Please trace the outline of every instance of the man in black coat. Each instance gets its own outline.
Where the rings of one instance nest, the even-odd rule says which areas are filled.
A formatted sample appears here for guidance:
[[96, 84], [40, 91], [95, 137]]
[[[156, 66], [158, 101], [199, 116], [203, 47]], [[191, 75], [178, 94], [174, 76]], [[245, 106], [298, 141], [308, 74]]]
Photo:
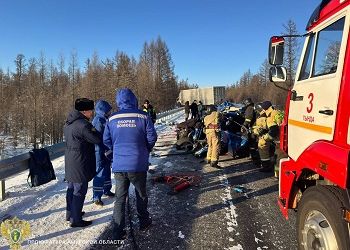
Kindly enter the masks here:
[[71, 221], [71, 227], [84, 227], [89, 225], [93, 222], [83, 220], [82, 217], [83, 213], [82, 210], [88, 187], [88, 183], [96, 174], [95, 145], [93, 144], [100, 144], [102, 141], [102, 136], [92, 125], [89, 121], [93, 117], [94, 101], [84, 98], [80, 98], [75, 101], [75, 110], [69, 113], [64, 129], [64, 134], [66, 143], [65, 154], [65, 178], [68, 182], [67, 195], [66, 194], [67, 210], [66, 219]]
[[190, 106], [191, 114], [192, 114], [191, 119], [195, 118], [196, 120], [198, 117], [198, 106], [196, 100], [194, 100]]

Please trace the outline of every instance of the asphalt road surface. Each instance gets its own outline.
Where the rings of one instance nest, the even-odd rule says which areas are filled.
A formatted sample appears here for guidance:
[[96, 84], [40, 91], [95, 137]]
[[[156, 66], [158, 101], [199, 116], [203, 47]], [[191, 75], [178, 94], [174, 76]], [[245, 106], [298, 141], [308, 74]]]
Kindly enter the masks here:
[[[204, 160], [196, 158], [192, 155], [176, 151], [173, 147], [174, 139], [170, 136], [165, 136], [157, 141], [157, 146], [154, 151], [157, 156], [175, 152], [181, 155], [170, 155], [157, 158], [153, 173], [148, 177], [149, 210], [154, 222], [152, 227], [146, 232], [139, 232], [135, 206], [135, 196], [130, 198], [132, 229], [128, 226], [128, 237], [120, 249], [226, 249], [234, 250], [239, 249], [297, 249], [295, 227], [295, 213], [290, 211], [290, 217], [288, 221], [283, 217], [277, 204], [278, 188], [278, 181], [270, 174], [260, 173], [248, 158], [234, 159], [229, 155], [221, 156], [219, 164], [223, 167], [219, 171], [205, 164]], [[152, 181], [156, 175], [185, 174], [196, 177], [196, 181], [200, 177], [200, 182], [174, 195], [168, 194], [171, 189], [169, 185]], [[112, 226], [101, 235], [99, 239], [110, 239]], [[112, 247], [107, 245], [95, 245], [92, 249], [102, 249]]]

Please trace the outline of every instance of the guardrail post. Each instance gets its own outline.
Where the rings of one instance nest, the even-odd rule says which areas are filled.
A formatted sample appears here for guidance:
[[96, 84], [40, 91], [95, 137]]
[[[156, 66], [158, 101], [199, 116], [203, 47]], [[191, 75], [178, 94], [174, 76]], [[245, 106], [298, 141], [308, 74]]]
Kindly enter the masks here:
[[0, 180], [0, 201], [3, 201], [5, 198], [5, 180]]

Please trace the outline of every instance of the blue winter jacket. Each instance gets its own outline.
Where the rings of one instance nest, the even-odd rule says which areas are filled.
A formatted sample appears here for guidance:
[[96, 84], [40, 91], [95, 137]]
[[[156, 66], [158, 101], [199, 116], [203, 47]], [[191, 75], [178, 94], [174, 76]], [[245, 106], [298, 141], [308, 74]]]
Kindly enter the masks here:
[[125, 88], [120, 90], [119, 90], [116, 96], [116, 101], [119, 111], [112, 114], [107, 123], [106, 126], [103, 137], [103, 141], [106, 146], [113, 151], [113, 155], [112, 172], [144, 172], [148, 170], [149, 160], [148, 162], [150, 152], [154, 146], [157, 139], [157, 134], [150, 116], [145, 112], [138, 109], [138, 105], [137, 98], [130, 89]]
[[[106, 114], [112, 109], [111, 105], [107, 102], [103, 100], [98, 100], [95, 106], [95, 116], [92, 122], [92, 124], [95, 128], [98, 131], [102, 134], [104, 133], [105, 125], [107, 121], [107, 119]], [[102, 168], [106, 167], [110, 167], [110, 161], [106, 158], [105, 153], [109, 149], [104, 145], [102, 141], [100, 144], [96, 145], [95, 144], [96, 165], [96, 170], [99, 172]]]

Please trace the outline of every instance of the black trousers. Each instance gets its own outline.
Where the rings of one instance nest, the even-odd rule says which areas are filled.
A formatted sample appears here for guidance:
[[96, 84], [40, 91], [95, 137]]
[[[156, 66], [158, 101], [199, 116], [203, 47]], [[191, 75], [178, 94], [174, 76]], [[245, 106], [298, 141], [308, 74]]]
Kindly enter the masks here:
[[125, 227], [125, 206], [129, 188], [131, 182], [135, 186], [136, 199], [137, 213], [141, 226], [145, 224], [149, 221], [149, 214], [147, 210], [148, 198], [146, 190], [146, 186], [147, 172], [118, 172], [113, 174], [116, 181], [116, 199], [114, 204], [113, 221], [114, 219], [113, 236], [114, 239], [120, 239], [123, 234], [123, 231]]

